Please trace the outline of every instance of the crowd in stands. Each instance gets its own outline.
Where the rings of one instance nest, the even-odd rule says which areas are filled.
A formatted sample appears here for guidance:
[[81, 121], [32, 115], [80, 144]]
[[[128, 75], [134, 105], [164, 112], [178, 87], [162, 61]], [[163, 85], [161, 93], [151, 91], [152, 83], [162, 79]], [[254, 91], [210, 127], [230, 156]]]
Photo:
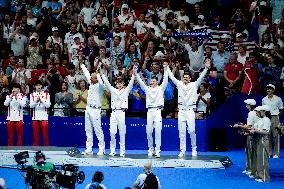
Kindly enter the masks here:
[[[54, 108], [50, 113], [59, 116], [83, 115], [86, 104], [88, 85], [80, 65], [84, 64], [92, 74], [97, 71], [99, 67], [113, 84], [118, 80], [130, 80], [131, 70], [135, 65], [148, 85], [152, 76], [156, 76], [161, 83], [163, 72], [163, 62], [168, 62], [176, 78], [182, 78], [184, 72], [191, 72], [192, 81], [197, 79], [204, 66], [204, 61], [210, 58], [212, 65], [205, 79], [199, 89], [199, 97], [197, 101], [197, 118], [203, 118], [211, 112], [229, 96], [234, 93], [255, 94], [264, 94], [266, 84], [274, 84], [278, 93], [283, 92], [284, 72], [283, 66], [284, 52], [284, 11], [277, 15], [274, 11], [284, 8], [280, 1], [246, 1], [246, 6], [231, 7], [230, 11], [221, 11], [217, 5], [209, 6], [206, 0], [200, 0], [193, 4], [189, 0], [185, 1], [179, 0], [177, 4], [170, 0], [160, 1], [142, 0], [138, 1], [116, 0], [51, 0], [47, 1], [35, 0], [13, 0], [1, 9], [0, 44], [0, 101], [1, 106], [13, 83], [21, 84], [23, 94], [29, 95], [33, 90], [33, 83], [40, 79], [51, 96], [51, 101]], [[135, 81], [130, 97], [128, 115], [142, 115], [146, 112], [145, 103], [145, 93]], [[164, 117], [174, 118], [177, 106], [177, 91], [174, 85], [170, 80], [165, 91], [165, 98]], [[109, 109], [110, 92], [105, 89], [102, 109]]]

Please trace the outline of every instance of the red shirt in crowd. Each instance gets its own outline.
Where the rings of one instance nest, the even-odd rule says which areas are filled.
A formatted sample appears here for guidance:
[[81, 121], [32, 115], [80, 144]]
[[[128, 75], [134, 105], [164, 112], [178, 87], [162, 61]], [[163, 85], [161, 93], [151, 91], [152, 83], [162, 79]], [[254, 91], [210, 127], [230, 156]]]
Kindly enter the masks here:
[[228, 79], [233, 80], [234, 80], [240, 75], [239, 72], [242, 72], [243, 66], [242, 64], [236, 61], [237, 62], [231, 63], [229, 63], [225, 64], [224, 69], [224, 71], [227, 71], [227, 75]]

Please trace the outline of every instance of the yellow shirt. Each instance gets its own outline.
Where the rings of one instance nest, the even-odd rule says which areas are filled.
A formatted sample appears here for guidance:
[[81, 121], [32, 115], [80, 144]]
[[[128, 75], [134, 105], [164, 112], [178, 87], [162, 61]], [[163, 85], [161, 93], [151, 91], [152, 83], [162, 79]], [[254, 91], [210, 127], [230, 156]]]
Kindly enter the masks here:
[[[88, 94], [88, 90], [86, 89], [85, 91], [77, 90], [76, 90], [74, 95], [73, 96], [74, 102], [76, 102], [79, 98], [80, 94], [82, 97], [83, 98], [87, 100]], [[82, 100], [81, 100], [76, 104], [74, 104], [74, 108], [78, 109], [77, 110], [77, 111], [82, 112], [86, 109], [86, 107], [87, 103], [86, 103]]]

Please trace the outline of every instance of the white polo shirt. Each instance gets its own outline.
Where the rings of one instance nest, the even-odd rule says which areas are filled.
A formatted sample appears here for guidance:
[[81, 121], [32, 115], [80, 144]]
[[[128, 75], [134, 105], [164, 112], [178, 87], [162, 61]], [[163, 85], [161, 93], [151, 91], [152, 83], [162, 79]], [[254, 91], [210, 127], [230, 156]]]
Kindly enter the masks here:
[[279, 115], [280, 111], [279, 112], [280, 108], [282, 111], [283, 107], [283, 102], [281, 98], [275, 95], [272, 95], [274, 96], [270, 99], [269, 100], [268, 96], [264, 97], [262, 100], [262, 105], [266, 105], [269, 106], [271, 115]]

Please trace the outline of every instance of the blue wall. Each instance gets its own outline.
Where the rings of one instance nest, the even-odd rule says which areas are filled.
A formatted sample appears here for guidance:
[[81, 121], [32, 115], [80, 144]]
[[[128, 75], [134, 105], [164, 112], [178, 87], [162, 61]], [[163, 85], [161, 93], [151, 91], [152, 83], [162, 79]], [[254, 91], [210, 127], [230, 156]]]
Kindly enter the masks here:
[[[84, 117], [61, 117], [49, 116], [49, 137], [51, 146], [84, 147], [86, 138], [85, 134], [84, 125]], [[126, 135], [126, 149], [142, 149], [146, 150], [148, 148], [147, 144], [146, 131], [146, 119], [138, 118], [127, 118], [126, 121], [127, 132]], [[162, 143], [161, 150], [179, 150], [179, 141], [177, 124], [177, 120], [171, 119], [173, 120], [163, 119], [162, 139]], [[198, 151], [208, 151], [208, 134], [205, 120], [201, 120], [196, 123]], [[24, 131], [24, 145], [32, 145], [32, 135], [31, 118], [31, 116], [24, 117], [25, 126]], [[0, 119], [0, 133], [2, 133], [0, 140], [0, 145], [4, 146], [7, 145], [7, 133], [5, 117], [3, 115]], [[106, 148], [109, 148], [109, 143], [110, 139], [109, 132], [109, 118], [102, 118], [102, 126], [104, 131], [106, 144]], [[190, 140], [188, 135], [187, 145], [188, 143], [188, 149], [190, 149]], [[97, 140], [94, 136], [94, 147], [97, 147]], [[117, 141], [119, 140], [119, 136], [117, 134]]]

